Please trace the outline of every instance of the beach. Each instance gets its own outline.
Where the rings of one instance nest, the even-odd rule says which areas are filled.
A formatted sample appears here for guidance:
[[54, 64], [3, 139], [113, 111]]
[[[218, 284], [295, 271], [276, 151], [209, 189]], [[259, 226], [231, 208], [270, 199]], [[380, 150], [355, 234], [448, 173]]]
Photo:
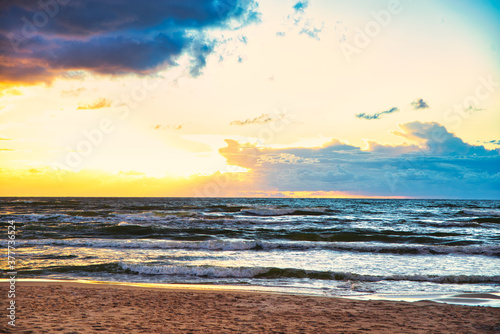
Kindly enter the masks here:
[[[357, 333], [500, 333], [500, 247], [496, 239], [499, 232], [500, 207], [497, 201], [419, 200], [254, 199], [250, 198], [2, 198], [0, 202], [6, 225], [15, 226], [15, 260], [10, 268], [15, 274], [16, 332], [25, 333]], [[11, 276], [4, 272], [0, 280], [3, 314], [0, 332], [10, 331], [7, 314], [10, 300], [6, 280]]]
[[[389, 301], [363, 301], [329, 297], [225, 290], [222, 286], [215, 289], [186, 288], [182, 287], [156, 288], [109, 284], [90, 284], [74, 282], [34, 282], [18, 281], [16, 287], [16, 326], [14, 332], [4, 316], [0, 326], [0, 333], [18, 332], [23, 333], [252, 333], [429, 333], [492, 333], [500, 331], [500, 308], [440, 304], [428, 301], [410, 303]], [[7, 284], [1, 282], [1, 296], [7, 295]], [[2, 300], [2, 310], [6, 309], [7, 298]]]

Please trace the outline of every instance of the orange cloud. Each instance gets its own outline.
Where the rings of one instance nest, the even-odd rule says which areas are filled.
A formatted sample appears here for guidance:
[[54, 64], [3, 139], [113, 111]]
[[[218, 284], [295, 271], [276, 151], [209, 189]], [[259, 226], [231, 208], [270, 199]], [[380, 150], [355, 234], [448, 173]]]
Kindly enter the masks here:
[[49, 68], [46, 61], [44, 60], [33, 58], [21, 58], [2, 56], [0, 54], [0, 64], [2, 84], [10, 84], [33, 85], [41, 83], [50, 84], [56, 76], [61, 75], [59, 70]]
[[84, 110], [97, 109], [106, 108], [111, 106], [111, 100], [105, 98], [101, 98], [99, 99], [93, 103], [89, 104], [79, 104], [77, 110]]
[[228, 146], [223, 148], [219, 149], [219, 153], [227, 160], [228, 165], [240, 166], [246, 168], [254, 168], [257, 164], [259, 156], [261, 155], [261, 151], [257, 149], [255, 145], [247, 144], [241, 144], [234, 140], [226, 139], [225, 141]]
[[19, 96], [23, 95], [19, 90], [8, 85], [4, 85], [0, 84], [0, 97], [7, 96]]
[[170, 129], [177, 130], [181, 130], [183, 126], [182, 124], [180, 125], [176, 125], [168, 124], [164, 125], [158, 124], [154, 126], [153, 129], [158, 130], [163, 130]]

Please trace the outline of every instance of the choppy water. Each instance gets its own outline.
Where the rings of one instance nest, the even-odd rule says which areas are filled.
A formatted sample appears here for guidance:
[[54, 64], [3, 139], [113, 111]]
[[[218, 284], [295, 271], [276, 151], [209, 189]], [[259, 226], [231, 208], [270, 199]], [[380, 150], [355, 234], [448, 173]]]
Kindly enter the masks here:
[[[7, 241], [7, 220], [16, 220], [18, 255], [17, 269], [19, 278], [85, 279], [130, 282], [228, 284], [259, 286], [333, 295], [401, 294], [410, 293], [440, 294], [500, 292], [500, 201], [486, 201], [315, 199], [244, 199], [142, 198], [0, 198], [1, 226]], [[2, 257], [7, 256], [4, 247]]]

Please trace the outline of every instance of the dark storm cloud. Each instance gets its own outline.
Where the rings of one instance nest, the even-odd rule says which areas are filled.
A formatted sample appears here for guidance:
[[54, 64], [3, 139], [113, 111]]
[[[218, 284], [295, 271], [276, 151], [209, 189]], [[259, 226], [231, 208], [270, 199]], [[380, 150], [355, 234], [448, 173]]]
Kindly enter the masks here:
[[49, 23], [42, 29], [47, 33], [66, 36], [85, 36], [116, 31], [125, 31], [149, 29], [153, 27], [163, 27], [198, 28], [224, 25], [226, 20], [231, 18], [244, 19], [257, 14], [253, 11], [255, 4], [251, 1], [225, 0], [216, 1], [198, 0], [152, 0], [139, 2], [134, 0], [43, 0], [39, 1], [25, 0], [18, 0], [14, 1], [3, 1], [0, 7], [2, 13], [0, 17], [0, 31], [5, 32], [21, 29], [25, 22], [23, 17], [34, 23], [43, 21], [43, 15], [37, 13], [43, 11], [49, 16]]
[[206, 58], [213, 50], [216, 41], [206, 38], [204, 31], [211, 28], [234, 29], [259, 20], [256, 3], [252, 0], [155, 0], [140, 2], [129, 0], [46, 0], [36, 1], [19, 0], [0, 2], [0, 78], [6, 81], [47, 81], [67, 70], [88, 70], [103, 74], [146, 73], [162, 65], [175, 65], [176, 58], [183, 53], [188, 53], [192, 61], [191, 74], [197, 76], [206, 63]]

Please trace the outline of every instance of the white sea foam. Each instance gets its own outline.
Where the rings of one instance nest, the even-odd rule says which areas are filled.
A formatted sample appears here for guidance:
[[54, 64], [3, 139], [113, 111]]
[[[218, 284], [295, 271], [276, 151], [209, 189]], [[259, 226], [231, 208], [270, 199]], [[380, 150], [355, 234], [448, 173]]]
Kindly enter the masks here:
[[195, 266], [163, 265], [147, 265], [121, 262], [119, 265], [123, 270], [128, 270], [140, 274], [154, 275], [187, 276], [214, 278], [253, 278], [258, 277], [267, 279], [288, 278], [302, 278], [307, 277], [312, 278], [316, 278], [321, 275], [322, 279], [326, 279], [344, 281], [361, 282], [400, 281], [426, 282], [452, 284], [481, 283], [500, 283], [500, 276], [457, 275], [448, 275], [444, 276], [434, 275], [390, 275], [386, 276], [370, 275], [362, 275], [346, 272], [328, 272], [306, 271], [294, 269], [280, 268], [244, 267]]
[[356, 242], [319, 242], [297, 241], [268, 241], [246, 240], [241, 239], [223, 240], [188, 241], [166, 240], [136, 239], [132, 240], [126, 239], [103, 239], [85, 238], [83, 239], [46, 239], [18, 240], [19, 245], [30, 246], [45, 245], [102, 248], [131, 248], [154, 249], [180, 249], [226, 251], [265, 250], [299, 250], [322, 249], [334, 251], [349, 252], [378, 253], [407, 254], [426, 255], [430, 254], [437, 255], [457, 254], [470, 255], [500, 256], [500, 245], [462, 246], [424, 245], [392, 244]]
[[463, 210], [463, 213], [468, 215], [477, 216], [495, 216], [500, 217], [500, 210], [488, 210], [470, 209], [465, 209], [467, 210]]
[[159, 265], [140, 265], [136, 264], [120, 263], [121, 269], [128, 270], [141, 274], [154, 275], [164, 275], [187, 276], [205, 277], [224, 278], [250, 278], [267, 271], [266, 269], [258, 268], [227, 267], [203, 266], [181, 266]]

